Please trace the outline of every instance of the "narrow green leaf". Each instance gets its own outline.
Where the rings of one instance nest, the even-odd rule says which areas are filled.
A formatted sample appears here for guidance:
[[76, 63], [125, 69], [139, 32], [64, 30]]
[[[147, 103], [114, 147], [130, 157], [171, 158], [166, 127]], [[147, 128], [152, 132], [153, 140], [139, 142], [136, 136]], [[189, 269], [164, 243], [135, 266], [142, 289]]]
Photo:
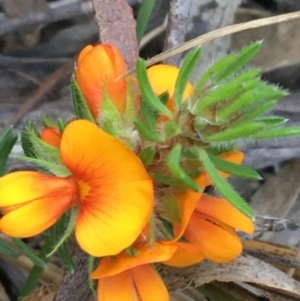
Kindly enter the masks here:
[[287, 127], [285, 128], [274, 128], [276, 129], [270, 128], [265, 130], [254, 135], [253, 134], [253, 138], [260, 139], [271, 138], [275, 138], [291, 136], [296, 136], [300, 135], [300, 127]]
[[12, 149], [16, 142], [18, 138], [17, 134], [13, 132], [13, 128], [9, 127], [4, 131], [0, 137], [0, 176], [3, 176], [7, 171], [7, 166], [6, 168], [8, 158], [10, 154]]
[[249, 179], [260, 180], [262, 179], [260, 175], [254, 170], [248, 167], [230, 162], [222, 159], [222, 158], [216, 156], [210, 155], [209, 156], [209, 157], [211, 161], [217, 169], [227, 173], [231, 175], [236, 176], [242, 178]]
[[250, 217], [253, 217], [254, 215], [253, 209], [246, 203], [243, 199], [230, 185], [218, 172], [215, 166], [214, 165], [211, 161], [207, 153], [202, 149], [198, 149], [199, 158], [202, 162], [208, 174], [216, 187], [223, 197], [227, 200], [235, 207], [242, 212]]
[[226, 130], [213, 134], [206, 136], [203, 137], [205, 141], [211, 142], [215, 142], [228, 141], [244, 138], [250, 138], [254, 137], [255, 133], [262, 130], [265, 126], [265, 124], [263, 123], [255, 123], [249, 124], [250, 123], [246, 124], [239, 125], [233, 128], [230, 128]]
[[141, 111], [144, 118], [146, 122], [148, 127], [152, 129], [153, 132], [157, 132], [156, 126], [158, 114], [157, 111], [154, 110], [152, 106], [151, 107], [142, 95], [141, 104]]
[[164, 132], [166, 135], [166, 137], [170, 138], [178, 135], [182, 133], [182, 128], [176, 123], [172, 121], [168, 121], [163, 124]]
[[0, 253], [4, 254], [11, 257], [18, 257], [19, 255], [19, 253], [17, 252], [3, 241], [1, 239], [0, 241]]
[[177, 178], [185, 185], [189, 188], [195, 191], [199, 192], [202, 188], [200, 188], [198, 184], [184, 171], [180, 165], [181, 151], [181, 145], [178, 144], [171, 150], [167, 158], [167, 164], [169, 168], [175, 177]]
[[222, 85], [217, 85], [207, 91], [203, 97], [199, 99], [196, 105], [194, 110], [195, 114], [200, 115], [204, 109], [212, 105], [228, 99], [247, 90], [257, 84], [259, 84], [259, 79], [255, 78], [256, 74], [255, 69], [251, 69], [246, 71], [231, 81], [227, 83], [223, 83]]
[[45, 261], [35, 254], [22, 240], [17, 238], [12, 238], [13, 241], [26, 257], [28, 257], [35, 265], [39, 267], [44, 268], [46, 267], [46, 265]]
[[229, 65], [226, 69], [221, 72], [215, 77], [215, 81], [218, 82], [235, 73], [241, 69], [243, 67], [260, 51], [262, 43], [261, 41], [258, 41], [251, 44], [240, 51], [236, 60]]
[[141, 90], [141, 94], [145, 97], [147, 101], [151, 106], [162, 114], [170, 118], [171, 119], [173, 118], [173, 114], [160, 100], [155, 94], [152, 89], [147, 76], [146, 67], [144, 60], [140, 59], [138, 59], [136, 68], [139, 85]]
[[249, 112], [245, 115], [244, 115], [242, 119], [236, 123], [234, 124], [236, 125], [240, 125], [245, 124], [252, 121], [253, 120], [257, 117], [263, 114], [271, 109], [277, 102], [276, 100], [270, 100], [272, 101], [268, 101], [260, 105], [255, 109]]
[[[21, 299], [26, 296], [32, 291], [36, 288], [38, 282], [41, 277], [44, 268], [40, 267], [41, 266], [34, 265], [19, 295], [20, 300]], [[43, 246], [39, 255], [40, 259], [44, 260], [45, 264], [46, 263], [48, 259], [46, 256], [53, 246], [53, 241], [52, 237], [48, 237], [50, 238], [47, 238]]]
[[137, 16], [136, 28], [136, 32], [137, 38], [138, 43], [140, 43], [143, 37], [147, 27], [149, 20], [155, 4], [156, 2], [156, 0], [143, 0], [140, 5]]
[[156, 131], [154, 131], [145, 125], [141, 120], [137, 120], [135, 123], [136, 128], [140, 134], [143, 138], [149, 141], [157, 142], [162, 140], [162, 139]]
[[56, 127], [56, 125], [54, 121], [47, 117], [48, 116], [43, 115], [41, 118], [42, 123], [44, 128], [51, 127]]
[[78, 118], [88, 120], [94, 123], [95, 121], [93, 116], [82, 93], [80, 88], [76, 80], [75, 75], [74, 73], [71, 78], [71, 89], [72, 101], [75, 114]]
[[59, 255], [63, 261], [64, 264], [67, 268], [69, 272], [73, 274], [75, 270], [74, 267], [74, 265], [71, 254], [68, 247], [68, 243], [66, 242], [59, 247], [58, 252]]
[[13, 155], [12, 157], [32, 164], [36, 166], [40, 171], [43, 171], [54, 174], [55, 175], [61, 177], [66, 177], [70, 175], [71, 174], [69, 170], [64, 166], [60, 164], [49, 162], [43, 159], [40, 159], [32, 158], [20, 155]]
[[139, 157], [141, 160], [144, 166], [147, 167], [151, 164], [153, 160], [156, 153], [156, 150], [154, 146], [150, 146], [146, 148], [139, 154]]
[[202, 48], [198, 47], [196, 49], [189, 53], [189, 54], [184, 61], [183, 65], [180, 68], [179, 74], [175, 85], [174, 98], [175, 104], [177, 109], [179, 109], [183, 99], [183, 95], [190, 78], [191, 75], [196, 65], [199, 60], [201, 53], [201, 49]]
[[215, 73], [219, 72], [224, 69], [228, 66], [236, 59], [237, 55], [238, 54], [229, 54], [217, 62], [213, 65], [205, 72], [196, 85], [194, 92], [195, 95], [198, 95], [206, 82], [208, 81], [208, 79], [212, 77]]
[[[89, 256], [88, 259], [88, 275], [91, 275], [92, 271], [93, 273], [94, 267], [95, 258], [91, 256]], [[88, 278], [89, 286], [91, 290], [93, 293], [94, 295], [95, 293], [95, 283], [93, 279], [89, 277]]]
[[226, 119], [233, 115], [235, 113], [241, 110], [243, 110], [248, 106], [260, 102], [263, 96], [263, 88], [261, 84], [257, 82], [257, 85], [249, 90], [248, 89], [243, 93], [235, 100], [232, 103], [232, 104], [222, 110], [218, 113], [218, 118], [222, 119]]
[[62, 118], [58, 118], [57, 122], [57, 126], [60, 133], [62, 134], [67, 124], [66, 123]]
[[288, 119], [278, 116], [265, 116], [263, 117], [255, 120], [258, 122], [261, 122], [265, 124], [268, 127], [276, 127], [280, 125], [282, 125], [288, 121]]

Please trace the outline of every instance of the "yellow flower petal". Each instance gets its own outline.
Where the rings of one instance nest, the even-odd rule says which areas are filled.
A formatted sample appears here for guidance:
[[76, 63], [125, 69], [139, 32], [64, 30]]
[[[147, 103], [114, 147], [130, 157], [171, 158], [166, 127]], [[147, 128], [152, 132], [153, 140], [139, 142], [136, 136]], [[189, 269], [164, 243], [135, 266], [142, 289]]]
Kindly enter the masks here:
[[202, 250], [206, 258], [213, 261], [220, 263], [225, 263], [230, 261], [237, 257], [241, 254], [242, 250], [242, 244], [238, 236], [232, 231], [227, 231], [221, 227], [212, 223], [201, 217], [193, 214], [185, 231], [184, 236], [189, 242], [193, 244], [198, 248]]
[[7, 235], [14, 237], [28, 237], [33, 236], [42, 232], [54, 224], [61, 216], [72, 204], [74, 195], [77, 189], [72, 178], [59, 178], [34, 172], [15, 172], [0, 178], [0, 206], [4, 215], [0, 221], [0, 230]]
[[135, 294], [135, 290], [133, 284], [132, 279], [127, 270], [125, 272], [109, 277], [105, 277], [98, 281], [98, 300], [105, 301], [136, 301]]
[[[143, 265], [134, 268], [130, 270], [130, 274], [131, 274], [140, 300], [145, 301], [152, 301], [156, 300], [159, 301], [169, 301], [169, 294], [165, 285], [158, 273], [149, 265]], [[124, 299], [119, 299], [122, 300]]]
[[0, 208], [3, 207], [10, 206], [27, 203], [44, 198], [54, 198], [62, 194], [68, 193], [72, 194], [75, 190], [74, 181], [70, 178], [61, 178], [32, 171], [18, 171], [6, 175], [0, 178]]
[[201, 213], [220, 221], [227, 225], [240, 230], [244, 232], [249, 234], [253, 234], [254, 230], [254, 224], [252, 220], [237, 209], [226, 200], [217, 197], [206, 195], [202, 195], [202, 196], [197, 204], [196, 209], [197, 212]]
[[128, 148], [115, 138], [109, 135], [90, 122], [83, 120], [78, 120], [70, 123], [64, 131], [61, 143], [61, 159], [63, 163], [72, 173], [78, 182], [81, 197], [79, 214], [76, 225], [75, 234], [81, 248], [93, 256], [100, 256], [115, 255], [133, 243], [147, 223], [152, 212], [154, 197], [153, 184], [139, 158]]
[[172, 245], [165, 245], [167, 244], [157, 242], [154, 246], [144, 245], [140, 246], [137, 250], [137, 254], [135, 256], [131, 256], [125, 251], [121, 253], [114, 258], [104, 257], [95, 271], [91, 274], [91, 278], [94, 279], [111, 276], [122, 272], [122, 271], [130, 269], [137, 266], [142, 265], [149, 263], [161, 262], [167, 260], [171, 258], [175, 252], [178, 246]]
[[[176, 81], [179, 73], [179, 68], [170, 65], [158, 64], [160, 65], [155, 65], [147, 69], [148, 78], [152, 88], [156, 95], [159, 95], [167, 91], [169, 94], [169, 98], [173, 97], [175, 88]], [[185, 100], [191, 96], [193, 92], [193, 87], [189, 82], [185, 89], [183, 96], [183, 100]]]

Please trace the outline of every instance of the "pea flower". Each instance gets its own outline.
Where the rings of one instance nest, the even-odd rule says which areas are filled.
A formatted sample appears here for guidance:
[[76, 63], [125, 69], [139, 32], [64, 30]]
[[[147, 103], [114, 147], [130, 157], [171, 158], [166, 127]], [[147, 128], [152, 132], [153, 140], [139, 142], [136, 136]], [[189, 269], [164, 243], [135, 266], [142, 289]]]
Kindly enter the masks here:
[[177, 247], [174, 245], [167, 245], [163, 243], [157, 242], [151, 246], [149, 244], [145, 243], [135, 247], [135, 253], [132, 257], [127, 251], [124, 251], [113, 258], [107, 257], [102, 258], [101, 262], [91, 276], [94, 279], [98, 279], [98, 300], [105, 301], [120, 301], [118, 300], [131, 301], [137, 300], [144, 301], [150, 301], [154, 300], [165, 301], [169, 301], [169, 294], [162, 280], [159, 275], [150, 264], [167, 260], [172, 257]]
[[[253, 221], [224, 199], [212, 196], [206, 195], [204, 191], [206, 187], [212, 184], [206, 172], [202, 172], [195, 180], [202, 189], [199, 193], [189, 189], [174, 196], [178, 206], [181, 220], [173, 222], [174, 239], [169, 241], [169, 243], [176, 243], [180, 238], [184, 238], [185, 244], [179, 244], [174, 256], [169, 260], [163, 263], [168, 265], [180, 267], [194, 264], [205, 258], [220, 263], [224, 263], [232, 260], [241, 254], [242, 250], [242, 243], [235, 230], [237, 229], [249, 234], [253, 234], [254, 230], [254, 225]], [[239, 164], [243, 158], [243, 153], [239, 152], [232, 152], [221, 156], [225, 160]], [[229, 175], [223, 172], [218, 172], [226, 179]]]
[[14, 237], [29, 237], [40, 233], [52, 226], [70, 207], [79, 208], [75, 226], [75, 236], [81, 248], [93, 256], [104, 256], [117, 254], [132, 244], [139, 235], [147, 223], [153, 209], [153, 186], [152, 181], [138, 157], [120, 141], [101, 130], [95, 125], [85, 120], [76, 120], [68, 124], [63, 132], [60, 144], [60, 155], [62, 164], [70, 171], [70, 176], [63, 178], [32, 171], [24, 171], [14, 172], [0, 178], [0, 206], [3, 216], [0, 221], [0, 230], [7, 235]]
[[95, 46], [89, 45], [84, 48], [80, 53], [78, 58], [76, 74], [76, 80], [95, 119], [98, 120], [101, 110], [101, 105], [104, 97], [105, 89], [110, 99], [120, 112], [124, 112], [126, 108], [127, 88], [127, 79], [123, 76], [127, 70], [126, 64], [122, 55], [115, 46], [108, 44], [100, 44]]

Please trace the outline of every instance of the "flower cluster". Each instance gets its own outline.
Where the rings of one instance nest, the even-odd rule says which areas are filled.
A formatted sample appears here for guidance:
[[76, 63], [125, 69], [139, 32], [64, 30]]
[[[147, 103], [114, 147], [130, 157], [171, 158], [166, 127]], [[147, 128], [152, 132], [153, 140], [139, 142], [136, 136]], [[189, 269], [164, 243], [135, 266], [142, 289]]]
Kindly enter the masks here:
[[[87, 46], [80, 53], [72, 83], [73, 97], [76, 119], [67, 123], [61, 122], [57, 124], [45, 122], [45, 127], [40, 134], [28, 127], [23, 132], [23, 145], [27, 159], [48, 173], [36, 171], [19, 171], [10, 173], [0, 178], [0, 206], [1, 210], [0, 231], [7, 235], [20, 238], [30, 237], [46, 231], [68, 212], [70, 222], [67, 231], [74, 231], [79, 247], [92, 256], [101, 258], [99, 265], [91, 274], [91, 278], [98, 280], [98, 301], [169, 300], [168, 291], [153, 264], [160, 263], [175, 267], [183, 267], [195, 264], [205, 259], [224, 264], [242, 254], [242, 244], [236, 229], [252, 235], [254, 228], [251, 211], [246, 204], [233, 204], [229, 194], [221, 192], [232, 167], [243, 173], [251, 172], [240, 167], [244, 155], [231, 145], [214, 150], [213, 145], [219, 139], [218, 132], [228, 130], [217, 117], [216, 99], [212, 98], [210, 105], [205, 107], [208, 96], [198, 87], [192, 86], [177, 67], [162, 64], [150, 67], [144, 74], [142, 68], [137, 69], [138, 78], [127, 74], [126, 64], [120, 52], [112, 45], [102, 44], [95, 46]], [[214, 183], [225, 198], [206, 193]], [[227, 97], [227, 107], [231, 107], [233, 94]], [[201, 94], [205, 98], [200, 106], [197, 102]], [[214, 168], [210, 167], [210, 162], [214, 162]]]

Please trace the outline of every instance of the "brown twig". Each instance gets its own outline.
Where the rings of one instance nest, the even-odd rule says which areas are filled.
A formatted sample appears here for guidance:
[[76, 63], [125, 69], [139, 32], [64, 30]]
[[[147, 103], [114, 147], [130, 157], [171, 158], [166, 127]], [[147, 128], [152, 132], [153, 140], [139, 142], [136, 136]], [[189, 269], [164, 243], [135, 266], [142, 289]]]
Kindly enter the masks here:
[[13, 125], [17, 123], [32, 107], [36, 105], [43, 95], [44, 95], [58, 82], [63, 78], [67, 76], [71, 75], [73, 68], [74, 62], [74, 58], [70, 59], [53, 73], [51, 74], [32, 96], [27, 99], [20, 107], [18, 111], [13, 117], [11, 120], [9, 120], [7, 125]]
[[[172, 0], [170, 5], [170, 9], [168, 17], [168, 21], [164, 45], [164, 51], [165, 51], [183, 43], [185, 41], [185, 37], [191, 5], [191, 0]], [[176, 55], [168, 58], [164, 60], [164, 63], [179, 66], [180, 61], [181, 57], [181, 53]]]

